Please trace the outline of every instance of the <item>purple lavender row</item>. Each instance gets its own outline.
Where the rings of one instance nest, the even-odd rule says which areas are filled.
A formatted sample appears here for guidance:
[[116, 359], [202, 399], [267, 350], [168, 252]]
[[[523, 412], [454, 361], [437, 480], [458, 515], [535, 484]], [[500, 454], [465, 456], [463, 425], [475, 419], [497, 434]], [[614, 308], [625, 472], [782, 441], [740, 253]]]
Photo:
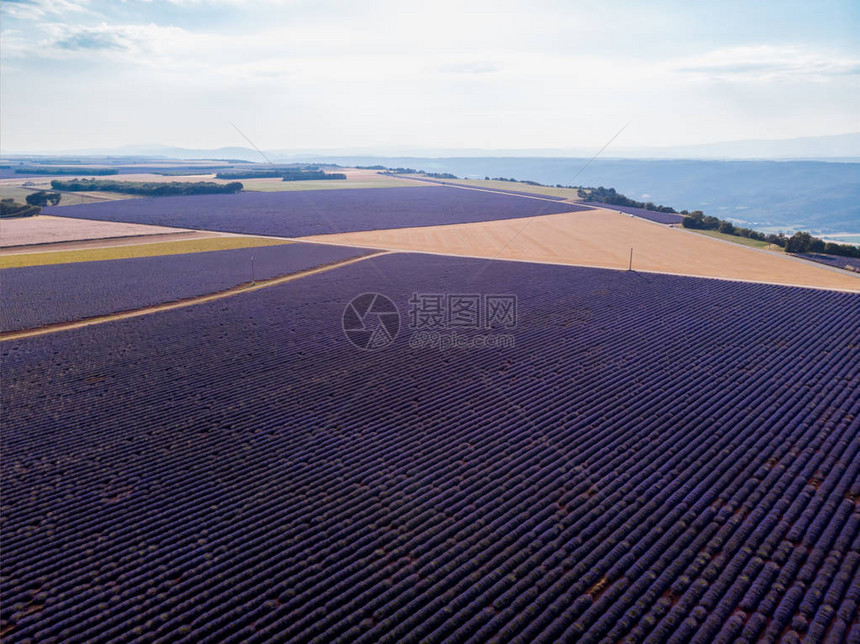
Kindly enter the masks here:
[[274, 192], [245, 192], [233, 195], [205, 195], [127, 200], [45, 208], [44, 214], [90, 219], [148, 224], [217, 231], [291, 237], [367, 230], [464, 223], [526, 217], [537, 215], [579, 211], [586, 208], [569, 204], [556, 204], [536, 199], [527, 199], [491, 193], [445, 187], [406, 187]]
[[280, 245], [207, 252], [3, 269], [0, 273], [0, 330], [7, 331], [36, 328], [46, 325], [136, 309], [225, 290], [254, 280], [269, 279], [371, 252], [364, 249], [297, 243]]
[[797, 253], [796, 256], [806, 259], [834, 267], [860, 273], [860, 259], [816, 253]]
[[679, 224], [683, 221], [683, 216], [679, 214], [657, 212], [640, 208], [610, 204], [595, 202], [582, 202], [588, 205], [594, 207], [617, 211], [624, 213], [629, 214], [662, 224]]
[[[853, 386], [859, 376], [857, 295], [784, 287], [497, 261], [478, 275], [483, 261], [403, 254], [385, 256], [229, 300], [2, 345], [4, 429], [3, 615], [5, 640], [326, 641], [623, 641], [848, 640], [857, 633], [860, 520], [860, 404]], [[381, 352], [360, 352], [342, 335], [341, 314], [353, 295], [383, 291], [406, 313], [412, 292], [513, 293], [519, 297], [515, 347], [465, 350], [411, 349], [405, 334]]]

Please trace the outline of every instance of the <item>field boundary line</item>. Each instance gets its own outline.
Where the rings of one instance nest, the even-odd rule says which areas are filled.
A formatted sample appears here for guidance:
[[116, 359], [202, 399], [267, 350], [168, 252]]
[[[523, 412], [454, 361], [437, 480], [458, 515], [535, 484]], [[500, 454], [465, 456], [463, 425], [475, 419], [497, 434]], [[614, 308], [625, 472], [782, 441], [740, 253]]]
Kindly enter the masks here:
[[0, 333], [0, 342], [28, 338], [76, 328], [126, 319], [202, 304], [242, 294], [285, 283], [332, 270], [368, 259], [394, 253], [384, 250], [323, 265], [270, 279], [238, 285], [229, 289], [209, 294], [132, 310], [97, 316], [69, 322], [62, 322], [35, 328]]

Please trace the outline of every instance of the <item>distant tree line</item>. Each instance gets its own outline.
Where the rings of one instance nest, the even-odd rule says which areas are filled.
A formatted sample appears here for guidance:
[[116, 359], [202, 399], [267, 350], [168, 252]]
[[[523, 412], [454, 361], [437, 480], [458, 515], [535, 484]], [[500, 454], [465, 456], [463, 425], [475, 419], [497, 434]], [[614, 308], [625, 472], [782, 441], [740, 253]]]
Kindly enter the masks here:
[[855, 245], [826, 242], [819, 238], [813, 236], [806, 232], [796, 232], [792, 237], [788, 238], [785, 248], [787, 252], [794, 253], [821, 253], [853, 258], [860, 258], [860, 247]]
[[683, 216], [682, 225], [686, 228], [704, 230], [714, 230], [721, 233], [743, 237], [774, 244], [783, 248], [790, 253], [821, 253], [854, 258], [860, 258], [860, 249], [856, 245], [827, 242], [808, 233], [800, 231], [789, 237], [782, 234], [766, 234], [744, 227], [735, 226], [732, 222], [715, 217], [705, 215], [699, 210], [688, 213], [682, 210]]
[[401, 167], [389, 168], [383, 167], [384, 174], [427, 174], [420, 170], [412, 168], [405, 167]]
[[86, 174], [96, 176], [115, 175], [120, 173], [117, 169], [103, 168], [45, 167], [24, 167], [15, 169], [16, 173], [24, 174], [47, 175], [77, 175]]
[[28, 204], [22, 204], [13, 200], [12, 198], [0, 199], [0, 218], [25, 217], [38, 215], [42, 209], [40, 207]]
[[[692, 211], [682, 210], [679, 214], [683, 215], [682, 226], [689, 229], [716, 231], [725, 234], [743, 237], [776, 245], [783, 248], [790, 253], [822, 253], [850, 257], [860, 257], [860, 248], [850, 244], [838, 244], [824, 241], [805, 232], [798, 232], [790, 237], [781, 234], [766, 234], [749, 228], [736, 226], [732, 222], [708, 215], [699, 210]], [[631, 199], [611, 188], [601, 187], [595, 188], [578, 188], [578, 197], [592, 201], [616, 205], [640, 208], [656, 212], [677, 213], [672, 207], [658, 206], [651, 202], [640, 202]]]
[[[489, 181], [489, 180], [507, 182], [513, 182], [520, 183], [533, 186], [543, 186], [545, 185], [537, 181], [527, 180], [520, 180], [512, 178], [499, 177], [495, 177], [491, 178], [485, 175], [484, 180]], [[557, 187], [563, 187], [558, 185]]]
[[146, 196], [168, 196], [210, 194], [230, 194], [240, 192], [243, 188], [243, 184], [239, 182], [233, 182], [225, 184], [210, 182], [137, 182], [90, 179], [72, 179], [70, 180], [52, 180], [51, 185], [54, 190], [73, 191], [106, 191]]
[[382, 174], [392, 175], [407, 174], [418, 174], [429, 178], [444, 179], [458, 179], [459, 177], [453, 174], [449, 173], [426, 172], [426, 171], [405, 167], [390, 168], [382, 165], [373, 165], [369, 166], [355, 166], [359, 169], [366, 169], [382, 171]]
[[697, 210], [690, 212], [682, 211], [683, 216], [682, 226], [689, 229], [704, 230], [713, 230], [725, 234], [739, 236], [776, 245], [785, 248], [788, 237], [782, 234], [766, 234], [747, 228], [735, 226], [732, 222], [715, 217], [705, 215], [702, 211]]
[[327, 173], [321, 170], [315, 169], [274, 169], [272, 170], [240, 170], [220, 172], [216, 174], [216, 178], [225, 179], [281, 178], [284, 181], [319, 180], [344, 180], [348, 177], [342, 173]]
[[600, 186], [596, 188], [578, 188], [577, 194], [581, 198], [596, 202], [631, 207], [640, 208], [654, 212], [671, 213], [677, 213], [674, 209], [667, 206], [657, 205], [652, 202], [642, 202], [633, 200], [618, 192], [613, 188], [607, 188]]

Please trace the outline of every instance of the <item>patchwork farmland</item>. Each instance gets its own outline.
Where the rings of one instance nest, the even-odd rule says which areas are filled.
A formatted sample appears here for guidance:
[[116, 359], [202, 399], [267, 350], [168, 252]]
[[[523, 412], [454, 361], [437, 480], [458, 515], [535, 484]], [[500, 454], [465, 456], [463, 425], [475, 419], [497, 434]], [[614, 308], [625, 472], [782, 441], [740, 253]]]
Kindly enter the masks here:
[[[860, 373], [858, 295], [805, 289], [583, 268], [396, 253], [210, 304], [3, 343], [3, 629], [5, 641], [676, 641], [857, 641], [860, 592]], [[512, 293], [519, 297], [515, 347], [451, 351], [411, 347], [405, 334], [382, 352], [363, 352], [350, 345], [339, 327], [344, 305], [359, 292], [385, 292], [405, 314], [412, 292]]]
[[[30, 265], [0, 270], [0, 362], [2, 366], [0, 635], [5, 642], [735, 642], [860, 642], [860, 279], [852, 273], [671, 228], [648, 214], [545, 198], [491, 183], [479, 189], [438, 185], [350, 170], [337, 188], [132, 200], [45, 209], [55, 215], [3, 223], [2, 261]], [[490, 296], [516, 299], [514, 322], [455, 327], [453, 313], [416, 332], [416, 299]], [[372, 338], [377, 330], [354, 297], [375, 292], [389, 297], [399, 313], [399, 334], [385, 347], [362, 351], [345, 310], [359, 317], [360, 334]]]

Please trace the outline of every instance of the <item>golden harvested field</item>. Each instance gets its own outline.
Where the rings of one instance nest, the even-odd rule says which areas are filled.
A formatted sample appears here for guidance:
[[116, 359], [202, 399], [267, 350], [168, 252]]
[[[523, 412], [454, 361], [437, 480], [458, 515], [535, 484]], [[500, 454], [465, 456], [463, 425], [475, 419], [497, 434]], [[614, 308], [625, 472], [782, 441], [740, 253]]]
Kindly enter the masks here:
[[113, 222], [108, 222], [41, 215], [31, 217], [0, 220], [0, 248], [26, 245], [54, 243], [67, 241], [97, 239], [143, 235], [152, 235], [181, 232], [186, 229]]
[[622, 269], [627, 269], [632, 246], [634, 270], [860, 291], [860, 277], [773, 252], [750, 248], [602, 209], [581, 212], [477, 223], [312, 236], [302, 240], [396, 250], [410, 250], [454, 255], [509, 259]]
[[245, 236], [214, 236], [209, 238], [139, 244], [116, 245], [107, 247], [73, 250], [58, 250], [45, 252], [8, 254], [0, 256], [0, 269], [6, 268], [106, 260], [203, 252], [285, 244], [291, 242], [277, 239]]

